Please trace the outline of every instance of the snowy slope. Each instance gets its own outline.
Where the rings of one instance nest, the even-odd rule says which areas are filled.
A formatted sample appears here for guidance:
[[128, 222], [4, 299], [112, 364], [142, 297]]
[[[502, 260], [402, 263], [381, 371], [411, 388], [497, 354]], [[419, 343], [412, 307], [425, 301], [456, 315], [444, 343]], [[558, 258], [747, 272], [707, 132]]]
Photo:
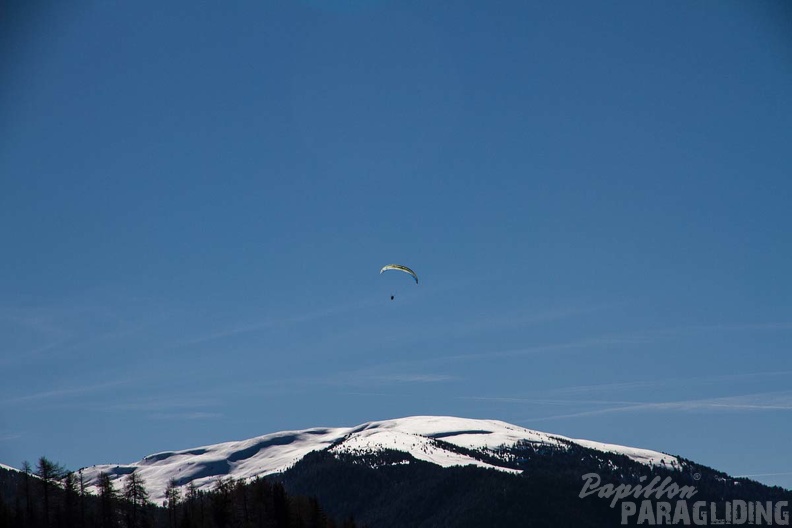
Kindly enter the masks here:
[[479, 460], [471, 456], [443, 448], [436, 440], [472, 450], [490, 450], [523, 442], [552, 446], [561, 449], [567, 448], [570, 443], [605, 452], [623, 454], [638, 462], [650, 465], [663, 464], [669, 467], [680, 467], [680, 461], [675, 457], [654, 451], [576, 439], [534, 431], [499, 421], [433, 416], [416, 416], [405, 418], [365, 423], [355, 427], [321, 428], [275, 433], [241, 441], [229, 442], [180, 451], [164, 452], [150, 455], [135, 463], [120, 465], [96, 465], [82, 470], [90, 491], [95, 491], [100, 473], [108, 473], [117, 489], [122, 489], [125, 476], [134, 471], [142, 478], [154, 501], [162, 502], [167, 484], [173, 479], [180, 487], [192, 482], [200, 489], [209, 489], [221, 478], [248, 479], [284, 471], [311, 451], [327, 449], [335, 453], [351, 453], [389, 449], [406, 452], [415, 458], [445, 467], [471, 465], [512, 472], [516, 470]]

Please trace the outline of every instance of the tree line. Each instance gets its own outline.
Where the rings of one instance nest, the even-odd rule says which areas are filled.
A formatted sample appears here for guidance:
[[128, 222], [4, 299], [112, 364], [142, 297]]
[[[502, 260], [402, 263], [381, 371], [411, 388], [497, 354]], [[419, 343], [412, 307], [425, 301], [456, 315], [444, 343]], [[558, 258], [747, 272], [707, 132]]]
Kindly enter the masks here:
[[107, 473], [100, 474], [96, 494], [89, 493], [81, 471], [73, 472], [42, 456], [33, 469], [28, 462], [23, 463], [22, 471], [0, 470], [0, 528], [357, 528], [351, 517], [340, 522], [328, 516], [315, 498], [289, 495], [279, 481], [261, 478], [246, 482], [228, 477], [217, 481], [211, 490], [200, 490], [192, 483], [180, 488], [175, 481], [169, 482], [162, 505], [151, 501], [145, 482], [137, 472], [133, 472], [114, 482]]

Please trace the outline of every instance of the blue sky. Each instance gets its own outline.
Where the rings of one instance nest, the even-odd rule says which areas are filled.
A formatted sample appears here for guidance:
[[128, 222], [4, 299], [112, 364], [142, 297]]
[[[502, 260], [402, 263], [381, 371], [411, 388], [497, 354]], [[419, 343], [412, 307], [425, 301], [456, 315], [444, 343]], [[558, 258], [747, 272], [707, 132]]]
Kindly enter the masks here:
[[[732, 473], [792, 488], [792, 278], [792, 148], [792, 15], [783, 2], [371, 2], [292, 1], [197, 5], [193, 2], [10, 2], [2, 9], [0, 76], [0, 462], [18, 467], [43, 455], [74, 469], [90, 464], [134, 461], [154, 452], [250, 437], [280, 430], [429, 414], [499, 419], [547, 432], [666, 451]], [[417, 287], [406, 274], [377, 271], [390, 262], [407, 264], [422, 277]]]

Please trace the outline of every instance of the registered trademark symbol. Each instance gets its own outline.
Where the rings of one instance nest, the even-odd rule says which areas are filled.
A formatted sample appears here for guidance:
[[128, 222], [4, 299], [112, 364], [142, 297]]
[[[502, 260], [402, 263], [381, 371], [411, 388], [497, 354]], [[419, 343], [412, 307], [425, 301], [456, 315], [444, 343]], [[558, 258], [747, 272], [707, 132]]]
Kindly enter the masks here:
[[701, 479], [701, 474], [699, 473], [694, 473], [693, 475], [693, 479], [697, 481]]

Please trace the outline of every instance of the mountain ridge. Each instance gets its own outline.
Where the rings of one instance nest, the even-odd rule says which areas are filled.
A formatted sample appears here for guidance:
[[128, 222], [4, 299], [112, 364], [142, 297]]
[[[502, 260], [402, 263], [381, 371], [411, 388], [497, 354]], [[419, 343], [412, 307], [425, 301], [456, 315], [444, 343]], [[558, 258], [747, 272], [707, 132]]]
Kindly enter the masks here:
[[244, 440], [226, 442], [181, 450], [152, 453], [133, 463], [95, 465], [81, 469], [89, 491], [96, 491], [100, 474], [105, 473], [118, 484], [127, 475], [135, 471], [144, 480], [153, 500], [162, 502], [167, 487], [172, 482], [181, 487], [191, 484], [202, 490], [211, 489], [220, 479], [229, 478], [248, 480], [285, 472], [311, 452], [326, 451], [334, 455], [377, 452], [386, 449], [405, 452], [415, 459], [442, 467], [471, 466], [509, 473], [522, 473], [501, 449], [523, 444], [564, 451], [571, 446], [580, 446], [602, 452], [622, 455], [647, 466], [663, 466], [670, 469], [680, 469], [685, 465], [681, 458], [657, 451], [573, 438], [528, 429], [502, 421], [444, 416], [409, 416], [393, 419], [367, 422], [351, 427], [320, 427], [271, 433]]

